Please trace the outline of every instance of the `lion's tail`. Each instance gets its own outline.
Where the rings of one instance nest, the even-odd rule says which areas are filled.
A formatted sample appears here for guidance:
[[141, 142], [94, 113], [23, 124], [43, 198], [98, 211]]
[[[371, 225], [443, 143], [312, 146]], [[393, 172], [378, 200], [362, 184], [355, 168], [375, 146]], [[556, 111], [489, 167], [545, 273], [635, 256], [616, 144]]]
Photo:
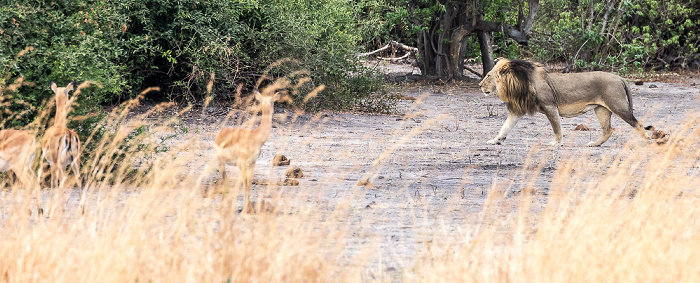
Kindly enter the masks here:
[[[629, 113], [633, 113], [633, 107], [632, 92], [630, 87], [628, 83], [623, 79], [621, 79], [622, 82], [624, 86], [628, 101]], [[652, 130], [655, 128], [651, 125], [645, 126], [640, 122], [632, 115], [633, 123], [638, 125], [646, 130]]]
[[621, 83], [622, 82], [625, 89], [628, 101], [629, 113], [633, 113], [633, 107], [632, 92], [630, 87], [628, 83], [623, 79], [621, 79]]

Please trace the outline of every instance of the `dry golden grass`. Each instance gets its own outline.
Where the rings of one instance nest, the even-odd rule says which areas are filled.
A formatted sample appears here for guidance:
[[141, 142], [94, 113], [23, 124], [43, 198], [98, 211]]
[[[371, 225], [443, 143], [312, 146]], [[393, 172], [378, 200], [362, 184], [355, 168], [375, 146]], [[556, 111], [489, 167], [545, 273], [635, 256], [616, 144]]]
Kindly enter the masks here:
[[[151, 125], [150, 132], [164, 131], [178, 116], [154, 126], [148, 117], [170, 105], [160, 105], [142, 114], [127, 118], [130, 109], [138, 105], [138, 98], [109, 114], [102, 126], [103, 132], [97, 132], [84, 143], [92, 145], [89, 161], [81, 166], [87, 190], [84, 213], [73, 197], [65, 212], [53, 199], [44, 203], [60, 212], [51, 217], [38, 217], [28, 194], [20, 195], [21, 188], [0, 192], [0, 281], [13, 282], [41, 281], [46, 282], [182, 282], [291, 282], [424, 281], [441, 282], [468, 281], [494, 282], [511, 281], [540, 282], [658, 281], [667, 282], [692, 281], [700, 275], [700, 221], [697, 187], [700, 183], [700, 129], [693, 117], [684, 128], [678, 129], [666, 145], [629, 145], [619, 155], [607, 157], [610, 166], [586, 168], [578, 155], [559, 161], [545, 204], [537, 204], [534, 187], [526, 186], [518, 196], [507, 198], [495, 183], [475, 221], [451, 233], [435, 229], [432, 239], [420, 243], [413, 261], [406, 268], [396, 271], [377, 268], [375, 242], [349, 244], [351, 239], [364, 235], [346, 219], [355, 195], [351, 194], [330, 209], [292, 204], [305, 202], [307, 194], [282, 194], [276, 185], [258, 186], [257, 213], [240, 214], [238, 192], [220, 193], [209, 183], [214, 169], [207, 163], [211, 158], [192, 149], [193, 139], [172, 146], [169, 152], [153, 154], [160, 145], [152, 134], [134, 135], [143, 125]], [[394, 152], [394, 146], [377, 157], [378, 164]], [[0, 188], [16, 186], [8, 180], [0, 180]], [[526, 180], [536, 173], [524, 170], [520, 178]], [[411, 130], [401, 144], [418, 134]], [[52, 197], [64, 192], [48, 191], [44, 194]], [[204, 164], [205, 168], [185, 166], [192, 163]]]
[[446, 244], [431, 247], [415, 262], [416, 270], [403, 274], [412, 281], [450, 282], [459, 281], [503, 282], [694, 282], [700, 274], [700, 221], [700, 206], [698, 190], [700, 186], [700, 129], [696, 118], [691, 118], [667, 146], [652, 146], [648, 148], [628, 148], [609, 162], [613, 163], [605, 173], [580, 166], [585, 163], [578, 158], [571, 158], [557, 168], [545, 209], [532, 211], [533, 195], [526, 193], [521, 196], [515, 209], [498, 206], [503, 200], [496, 190], [492, 190], [481, 221], [462, 235], [455, 236]]
[[[210, 201], [203, 201], [195, 191], [157, 191], [152, 188], [127, 196], [114, 195], [93, 202], [84, 216], [77, 211], [67, 211], [65, 218], [32, 220], [26, 214], [26, 210], [16, 209], [9, 210], [2, 229], [3, 238], [0, 242], [0, 270], [4, 276], [3, 281], [100, 282], [147, 281], [168, 281], [223, 282], [230, 278], [237, 282], [253, 279], [263, 281], [329, 281], [339, 270], [334, 258], [325, 252], [327, 241], [318, 241], [319, 233], [313, 231], [315, 225], [298, 221], [305, 216], [265, 214], [251, 216], [219, 213]], [[325, 237], [336, 237], [331, 233]]]
[[292, 281], [330, 281], [354, 275], [337, 262], [342, 259], [344, 227], [337, 224], [340, 216], [335, 213], [321, 215], [314, 211], [292, 210], [276, 197], [259, 203], [255, 215], [240, 214], [235, 191], [222, 194], [203, 180], [212, 176], [211, 168], [191, 170], [185, 165], [192, 162], [203, 163], [214, 158], [187, 150], [200, 141], [187, 141], [171, 146], [169, 151], [157, 154], [159, 134], [170, 130], [183, 111], [155, 125], [149, 117], [167, 109], [172, 104], [161, 104], [133, 117], [128, 116], [145, 94], [155, 89], [146, 89], [136, 98], [126, 102], [108, 114], [98, 128], [84, 143], [90, 145], [89, 158], [82, 166], [83, 180], [86, 196], [83, 212], [73, 196], [71, 203], [64, 208], [58, 195], [73, 193], [70, 188], [48, 190], [44, 193], [49, 200], [44, 208], [56, 213], [40, 216], [30, 202], [32, 198], [28, 189], [8, 178], [0, 180], [0, 195], [0, 235], [0, 281], [20, 282], [35, 281], [66, 282], [113, 282], [136, 281], [247, 282], [253, 280], [265, 282]]

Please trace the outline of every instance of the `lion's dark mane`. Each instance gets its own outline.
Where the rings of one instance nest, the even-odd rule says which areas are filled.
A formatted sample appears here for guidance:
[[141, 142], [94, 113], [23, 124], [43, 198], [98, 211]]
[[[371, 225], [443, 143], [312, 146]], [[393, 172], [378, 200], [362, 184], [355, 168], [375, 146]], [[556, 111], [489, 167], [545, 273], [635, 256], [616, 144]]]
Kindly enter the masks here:
[[521, 116], [527, 114], [531, 115], [537, 112], [538, 108], [538, 103], [537, 98], [534, 92], [534, 75], [536, 68], [542, 67], [538, 64], [533, 62], [522, 60], [507, 60], [504, 62], [499, 62], [497, 71], [502, 84], [498, 94], [499, 97], [506, 102], [509, 111]]

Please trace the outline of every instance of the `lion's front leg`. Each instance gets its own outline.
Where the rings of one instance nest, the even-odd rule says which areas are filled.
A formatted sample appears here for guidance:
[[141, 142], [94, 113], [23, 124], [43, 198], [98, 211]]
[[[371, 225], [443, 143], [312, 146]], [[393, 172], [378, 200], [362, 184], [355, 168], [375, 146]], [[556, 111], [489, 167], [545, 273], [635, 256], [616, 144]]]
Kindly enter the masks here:
[[552, 127], [555, 136], [555, 140], [551, 141], [549, 145], [555, 146], [563, 144], [563, 138], [561, 130], [560, 120], [560, 116], [558, 110], [556, 106], [550, 106], [548, 107], [543, 107], [542, 111], [547, 117]]
[[507, 135], [517, 123], [521, 118], [523, 116], [516, 115], [510, 112], [505, 122], [501, 128], [499, 133], [495, 138], [488, 141], [486, 142], [489, 144], [501, 144], [501, 142], [505, 140]]

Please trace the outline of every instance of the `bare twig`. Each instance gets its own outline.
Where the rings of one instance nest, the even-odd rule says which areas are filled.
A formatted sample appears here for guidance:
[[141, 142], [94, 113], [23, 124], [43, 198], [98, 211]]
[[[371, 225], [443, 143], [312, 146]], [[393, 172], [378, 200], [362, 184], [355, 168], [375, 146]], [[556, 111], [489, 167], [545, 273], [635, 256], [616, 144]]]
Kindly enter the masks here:
[[483, 78], [483, 75], [480, 73], [476, 71], [465, 65], [464, 68], [465, 69], [470, 72], [482, 78]]

